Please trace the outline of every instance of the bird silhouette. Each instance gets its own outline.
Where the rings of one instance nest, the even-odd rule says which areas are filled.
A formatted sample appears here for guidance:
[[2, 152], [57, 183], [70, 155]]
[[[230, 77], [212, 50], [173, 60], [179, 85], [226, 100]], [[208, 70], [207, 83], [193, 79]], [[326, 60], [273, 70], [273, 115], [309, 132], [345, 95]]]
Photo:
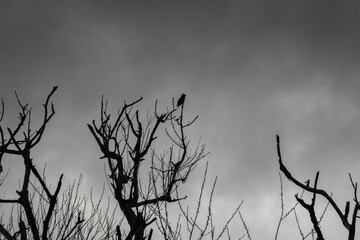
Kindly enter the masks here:
[[177, 103], [177, 107], [178, 107], [184, 104], [186, 94], [182, 94], [178, 100]]

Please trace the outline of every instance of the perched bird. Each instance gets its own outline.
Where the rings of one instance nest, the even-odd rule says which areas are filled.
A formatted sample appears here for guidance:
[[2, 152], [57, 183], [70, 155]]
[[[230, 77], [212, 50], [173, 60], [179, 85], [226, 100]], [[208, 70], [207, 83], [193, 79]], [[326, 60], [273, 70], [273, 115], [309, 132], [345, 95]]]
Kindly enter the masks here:
[[186, 94], [182, 94], [178, 100], [177, 103], [177, 107], [178, 107], [184, 104]]

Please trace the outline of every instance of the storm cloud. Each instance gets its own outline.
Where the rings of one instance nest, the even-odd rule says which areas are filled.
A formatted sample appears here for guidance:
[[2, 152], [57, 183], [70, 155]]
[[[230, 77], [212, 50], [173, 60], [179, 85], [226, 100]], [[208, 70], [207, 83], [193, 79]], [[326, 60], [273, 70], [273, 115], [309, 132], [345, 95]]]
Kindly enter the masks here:
[[[60, 85], [54, 101], [57, 114], [46, 132], [46, 140], [35, 153], [40, 161], [48, 161], [48, 171], [67, 172], [69, 181], [83, 172], [87, 185], [101, 185], [104, 180], [103, 164], [85, 125], [98, 115], [101, 95], [105, 96], [114, 109], [121, 106], [124, 100], [130, 101], [144, 96], [143, 109], [151, 109], [156, 98], [165, 105], [185, 91], [189, 115], [200, 115], [196, 128], [191, 132], [191, 136], [200, 137], [209, 150], [209, 179], [220, 176], [215, 196], [219, 209], [230, 205], [229, 214], [241, 200], [245, 200], [244, 215], [255, 238], [263, 239], [274, 232], [280, 209], [278, 172], [275, 135], [281, 134], [285, 163], [302, 179], [313, 178], [316, 171], [321, 170], [320, 185], [332, 192], [337, 200], [345, 202], [342, 196], [351, 196], [352, 190], [346, 174], [350, 171], [358, 181], [360, 132], [360, 83], [359, 78], [360, 4], [352, 1], [275, 1], [35, 1], [1, 1], [0, 6], [0, 95], [6, 102], [6, 117], [16, 119], [16, 101], [13, 93], [15, 89], [22, 99], [41, 111], [40, 105], [53, 85]], [[341, 224], [330, 212], [328, 222], [324, 223], [324, 231], [341, 238], [345, 232], [332, 226]], [[289, 182], [284, 182], [288, 190], [286, 194], [291, 202], [296, 191]], [[183, 190], [194, 194], [199, 190], [194, 186]], [[283, 239], [294, 234], [284, 228]], [[226, 219], [227, 215], [220, 210], [219, 218]], [[200, 182], [200, 177], [194, 176], [194, 182]]]

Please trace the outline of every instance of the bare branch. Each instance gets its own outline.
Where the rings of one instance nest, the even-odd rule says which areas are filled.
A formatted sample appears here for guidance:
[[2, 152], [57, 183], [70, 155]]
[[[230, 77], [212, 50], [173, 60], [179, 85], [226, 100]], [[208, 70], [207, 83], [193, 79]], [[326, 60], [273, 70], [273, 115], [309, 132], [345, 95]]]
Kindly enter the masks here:
[[[313, 192], [313, 197], [311, 203], [312, 204], [306, 204], [303, 199], [299, 198], [296, 194], [295, 196], [298, 202], [309, 212], [311, 221], [313, 225], [315, 231], [317, 235], [317, 239], [320, 240], [324, 240], [324, 239], [323, 235], [319, 226], [319, 223], [316, 216], [315, 211], [316, 193], [316, 191]], [[319, 172], [317, 172], [315, 179], [314, 187], [315, 191], [317, 189], [317, 185], [319, 174]]]
[[2, 224], [0, 224], [0, 233], [6, 238], [4, 239], [11, 240], [16, 240], [16, 238], [14, 237], [6, 230]]
[[[124, 103], [114, 122], [111, 122], [110, 114], [107, 113], [107, 102], [104, 106], [104, 101], [102, 98], [100, 121], [98, 128], [94, 121], [87, 125], [90, 131], [108, 162], [109, 176], [109, 183], [113, 190], [114, 195], [128, 222], [130, 230], [126, 238], [144, 239], [145, 228], [154, 221], [149, 210], [151, 205], [157, 205], [161, 202], [173, 202], [182, 200], [187, 197], [175, 198], [172, 196], [181, 183], [184, 183], [199, 160], [205, 157], [204, 148], [197, 148], [192, 154], [188, 154], [188, 147], [189, 143], [186, 139], [183, 129], [191, 125], [197, 118], [197, 117], [186, 126], [182, 123], [183, 115], [183, 104], [182, 106], [179, 118], [182, 120], [176, 120], [177, 109], [174, 108], [161, 114], [158, 113], [157, 104], [157, 100], [155, 103], [155, 111], [153, 116], [149, 116], [149, 110], [145, 123], [142, 119], [139, 110], [136, 110], [132, 113], [134, 106], [143, 98], [141, 98], [129, 104]], [[166, 133], [165, 137], [168, 136], [171, 143], [175, 143], [179, 153], [175, 162], [175, 157], [174, 146], [170, 146], [168, 157], [157, 155], [153, 149], [158, 134], [161, 129], [165, 129]], [[140, 174], [142, 163], [149, 158], [151, 159], [151, 166], [148, 172], [149, 179], [147, 187], [144, 188], [141, 181], [142, 177]], [[166, 123], [170, 123], [172, 127], [172, 133], [166, 130]], [[111, 141], [114, 145], [114, 149], [110, 150], [109, 144]], [[160, 167], [155, 165], [154, 158], [159, 161]]]
[[5, 110], [4, 103], [3, 99], [1, 97], [1, 106], [0, 121], [4, 120], [3, 119]]
[[355, 205], [353, 209], [351, 224], [348, 219], [350, 208], [350, 203], [346, 202], [344, 213], [343, 213], [333, 199], [331, 194], [330, 196], [326, 191], [317, 188], [317, 182], [319, 174], [318, 171], [316, 175], [314, 187], [310, 187], [308, 183], [305, 185], [292, 176], [283, 163], [281, 155], [280, 146], [280, 139], [278, 135], [276, 136], [277, 146], [277, 154], [278, 152], [280, 170], [284, 173], [286, 177], [296, 185], [305, 190], [312, 193], [313, 195], [311, 204], [306, 204], [302, 199], [295, 195], [296, 198], [303, 207], [308, 210], [312, 222], [319, 239], [322, 239], [322, 235], [319, 227], [318, 226], [318, 222], [315, 213], [314, 207], [316, 199], [316, 195], [318, 194], [324, 197], [334, 209], [341, 220], [342, 224], [348, 231], [348, 240], [355, 240], [355, 230], [357, 215], [360, 208], [360, 204], [357, 198], [357, 183], [354, 183], [350, 174], [349, 173], [350, 181], [354, 190], [354, 199]]
[[349, 229], [350, 227], [350, 223], [349, 223], [340, 209], [329, 194], [325, 191], [320, 189], [316, 189], [306, 185], [294, 178], [284, 165], [282, 161], [280, 146], [280, 138], [277, 134], [276, 138], [277, 140], [277, 151], [279, 159], [280, 170], [284, 173], [287, 178], [301, 188], [309, 192], [319, 194], [326, 198], [330, 203], [340, 218], [345, 228]]

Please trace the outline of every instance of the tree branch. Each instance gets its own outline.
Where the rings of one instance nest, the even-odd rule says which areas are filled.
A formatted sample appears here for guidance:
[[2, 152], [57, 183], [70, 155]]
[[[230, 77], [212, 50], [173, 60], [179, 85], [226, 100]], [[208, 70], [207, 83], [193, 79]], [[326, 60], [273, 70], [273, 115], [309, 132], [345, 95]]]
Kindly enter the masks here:
[[330, 195], [325, 191], [320, 189], [316, 189], [309, 186], [305, 185], [292, 176], [283, 163], [281, 155], [280, 144], [280, 138], [277, 134], [276, 136], [277, 144], [277, 151], [279, 160], [280, 170], [284, 173], [286, 177], [296, 185], [305, 190], [312, 193], [319, 194], [326, 198], [334, 209], [340, 218], [344, 227], [347, 229], [350, 229], [351, 225], [348, 221], [346, 217], [342, 212]]

